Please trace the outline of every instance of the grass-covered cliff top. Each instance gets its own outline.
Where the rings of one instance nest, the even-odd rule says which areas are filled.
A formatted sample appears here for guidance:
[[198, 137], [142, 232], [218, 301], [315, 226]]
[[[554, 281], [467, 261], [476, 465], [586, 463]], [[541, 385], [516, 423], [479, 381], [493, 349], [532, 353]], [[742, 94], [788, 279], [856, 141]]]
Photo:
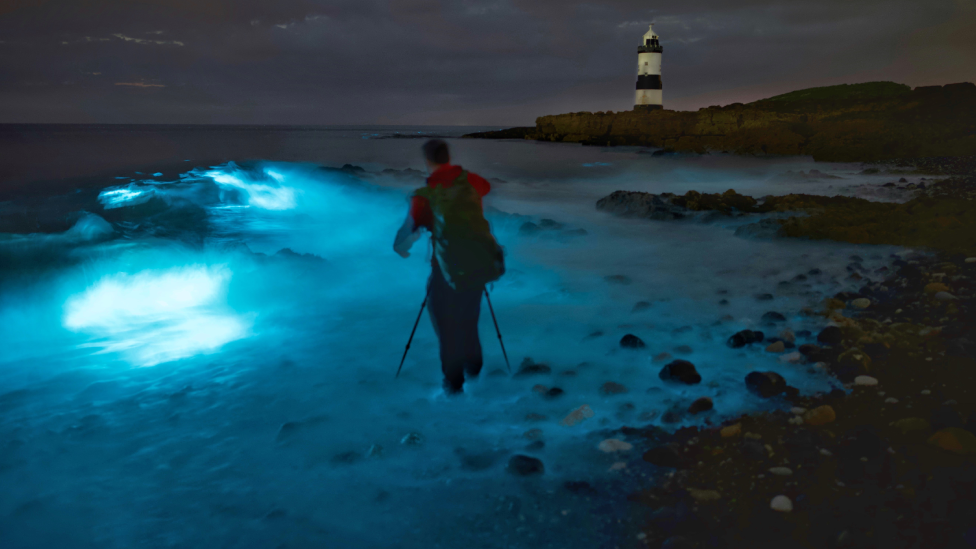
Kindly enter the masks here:
[[904, 97], [912, 92], [912, 88], [906, 85], [892, 82], [870, 82], [858, 84], [846, 84], [822, 87], [809, 88], [775, 96], [754, 102], [753, 104], [761, 103], [765, 101], [786, 102], [809, 101], [868, 101]]

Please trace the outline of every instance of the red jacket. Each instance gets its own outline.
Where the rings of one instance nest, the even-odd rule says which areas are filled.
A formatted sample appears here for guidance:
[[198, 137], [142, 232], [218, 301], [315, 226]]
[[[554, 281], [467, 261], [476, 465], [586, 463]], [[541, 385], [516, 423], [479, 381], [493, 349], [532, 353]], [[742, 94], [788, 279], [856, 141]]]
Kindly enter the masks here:
[[[422, 227], [432, 230], [433, 226], [433, 215], [429, 202], [426, 198], [416, 196], [412, 198], [410, 209], [410, 215], [413, 220], [415, 229]], [[443, 186], [448, 189], [462, 172], [461, 166], [449, 165], [443, 165], [428, 177], [427, 182], [429, 187]], [[490, 185], [488, 181], [474, 173], [468, 172], [467, 179], [482, 198], [490, 191]]]

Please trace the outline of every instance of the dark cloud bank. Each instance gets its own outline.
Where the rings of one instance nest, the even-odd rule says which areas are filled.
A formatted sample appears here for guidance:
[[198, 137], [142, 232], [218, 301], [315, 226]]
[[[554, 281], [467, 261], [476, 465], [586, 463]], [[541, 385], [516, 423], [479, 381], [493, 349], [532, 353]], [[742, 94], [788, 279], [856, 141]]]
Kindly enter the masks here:
[[651, 20], [663, 39], [666, 108], [684, 109], [751, 100], [804, 87], [889, 79], [914, 86], [976, 80], [976, 0], [742, 1], [709, 0], [675, 1], [614, 0], [597, 2], [563, 0], [440, 1], [436, 0], [138, 0], [0, 0], [0, 122], [215, 123], [306, 124], [529, 124], [539, 115], [573, 111], [626, 110], [632, 106], [637, 44]]

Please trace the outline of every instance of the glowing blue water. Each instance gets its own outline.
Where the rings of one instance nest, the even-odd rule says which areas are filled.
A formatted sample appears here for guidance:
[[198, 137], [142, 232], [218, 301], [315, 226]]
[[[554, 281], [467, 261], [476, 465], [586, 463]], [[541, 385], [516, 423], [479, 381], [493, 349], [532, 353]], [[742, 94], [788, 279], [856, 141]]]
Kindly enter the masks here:
[[[408, 192], [422, 180], [379, 171], [406, 165], [374, 157], [367, 175], [303, 164], [271, 162], [198, 168], [170, 181], [141, 181], [106, 187], [94, 208], [62, 235], [2, 235], [0, 277], [0, 514], [5, 547], [461, 547], [593, 547], [635, 539], [639, 523], [627, 523], [624, 496], [643, 482], [638, 454], [606, 455], [596, 448], [610, 428], [658, 423], [664, 410], [709, 395], [717, 406], [709, 421], [771, 406], [746, 393], [742, 378], [752, 369], [774, 369], [806, 392], [828, 387], [824, 377], [757, 349], [731, 350], [723, 341], [771, 309], [785, 313], [794, 329], [819, 327], [796, 314], [800, 307], [855, 283], [845, 281], [847, 256], [859, 252], [870, 269], [884, 264], [890, 250], [825, 243], [746, 240], [732, 235], [739, 221], [663, 223], [613, 218], [594, 210], [593, 201], [618, 188], [642, 190], [796, 189], [773, 177], [806, 161], [705, 160], [652, 158], [635, 151], [541, 147], [533, 144], [454, 142], [460, 156], [471, 159], [531, 153], [532, 162], [505, 166], [465, 161], [467, 167], [497, 179], [485, 203], [494, 231], [507, 250], [509, 272], [493, 289], [492, 300], [515, 368], [525, 356], [552, 366], [552, 375], [509, 379], [486, 307], [480, 325], [486, 360], [484, 375], [457, 401], [441, 397], [436, 338], [424, 319], [398, 381], [393, 375], [422, 298], [430, 260], [419, 243], [407, 261], [392, 252], [392, 237], [405, 215]], [[697, 387], [672, 387], [657, 379], [662, 351], [695, 362], [705, 381]], [[509, 455], [522, 452], [543, 458], [547, 472], [541, 479], [521, 480], [503, 471]], [[576, 497], [561, 487], [566, 480], [586, 480], [601, 488], [597, 498]], [[552, 218], [565, 227], [520, 235], [523, 222]], [[585, 403], [595, 416], [569, 428], [559, 421]], [[617, 341], [632, 332], [649, 344], [645, 351], [623, 351]], [[813, 268], [827, 273], [806, 285], [777, 285]], [[565, 389], [562, 397], [547, 400], [532, 388], [538, 384]], [[627, 386], [627, 394], [607, 396], [599, 390], [607, 380]], [[422, 445], [400, 444], [408, 433], [421, 433]], [[533, 428], [546, 446], [527, 450]], [[809, 192], [831, 192], [825, 184], [802, 183]], [[766, 292], [776, 294], [772, 303], [754, 298]], [[846, 165], [834, 169], [857, 182]]]

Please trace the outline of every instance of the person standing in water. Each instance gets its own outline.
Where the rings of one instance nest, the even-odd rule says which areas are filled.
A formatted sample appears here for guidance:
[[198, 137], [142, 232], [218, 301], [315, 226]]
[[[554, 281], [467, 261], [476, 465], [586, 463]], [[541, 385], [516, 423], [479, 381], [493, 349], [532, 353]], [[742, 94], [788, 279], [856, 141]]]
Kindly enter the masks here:
[[421, 229], [429, 230], [433, 243], [432, 272], [427, 285], [430, 318], [439, 340], [444, 389], [447, 394], [462, 394], [465, 377], [472, 379], [479, 375], [483, 362], [478, 330], [481, 299], [487, 284], [500, 278], [505, 270], [502, 250], [495, 240], [484, 217], [481, 200], [492, 188], [487, 180], [452, 163], [447, 142], [435, 139], [424, 143], [423, 150], [429, 174], [426, 186], [414, 192], [406, 219], [395, 237], [394, 250], [404, 258], [408, 257], [410, 248], [421, 237]]

